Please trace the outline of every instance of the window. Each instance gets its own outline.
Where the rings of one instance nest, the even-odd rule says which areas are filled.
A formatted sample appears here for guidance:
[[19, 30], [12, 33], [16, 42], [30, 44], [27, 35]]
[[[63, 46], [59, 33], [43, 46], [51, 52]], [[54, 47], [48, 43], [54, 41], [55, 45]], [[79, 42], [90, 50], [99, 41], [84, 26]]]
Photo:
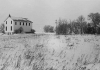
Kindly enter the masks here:
[[21, 26], [21, 21], [20, 24]]
[[7, 25], [6, 27], [6, 32], [7, 30]]
[[11, 27], [11, 32], [12, 30], [12, 25]]
[[11, 23], [12, 25], [12, 20]]
[[27, 22], [26, 25], [27, 27]]
[[15, 22], [15, 25], [17, 25], [17, 22]]
[[30, 27], [30, 22], [29, 25]]
[[6, 23], [7, 25], [7, 20]]
[[23, 24], [24, 26], [24, 21]]

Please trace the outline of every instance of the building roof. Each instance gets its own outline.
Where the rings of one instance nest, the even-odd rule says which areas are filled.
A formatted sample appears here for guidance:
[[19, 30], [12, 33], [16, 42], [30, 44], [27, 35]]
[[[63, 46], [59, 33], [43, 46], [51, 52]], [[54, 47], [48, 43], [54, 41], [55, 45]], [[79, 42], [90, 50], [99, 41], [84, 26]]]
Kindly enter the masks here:
[[16, 21], [20, 21], [33, 23], [32, 21], [28, 20], [28, 18], [16, 17], [12, 17], [9, 13], [9, 15], [5, 21], [10, 17], [12, 20]]

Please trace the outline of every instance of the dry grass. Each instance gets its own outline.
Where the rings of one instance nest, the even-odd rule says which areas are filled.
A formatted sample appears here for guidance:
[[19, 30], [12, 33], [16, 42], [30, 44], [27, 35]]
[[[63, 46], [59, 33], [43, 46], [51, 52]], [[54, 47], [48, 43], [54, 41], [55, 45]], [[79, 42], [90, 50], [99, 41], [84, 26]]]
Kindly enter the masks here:
[[100, 36], [88, 35], [82, 35], [84, 36], [78, 35], [71, 35], [73, 36], [67, 35], [48, 35], [40, 34], [30, 35], [26, 34], [28, 35], [23, 35], [5, 36], [1, 36], [0, 39], [0, 70], [34, 70], [90, 70], [88, 69], [93, 70], [91, 69], [96, 70], [94, 69], [100, 70], [100, 51]]

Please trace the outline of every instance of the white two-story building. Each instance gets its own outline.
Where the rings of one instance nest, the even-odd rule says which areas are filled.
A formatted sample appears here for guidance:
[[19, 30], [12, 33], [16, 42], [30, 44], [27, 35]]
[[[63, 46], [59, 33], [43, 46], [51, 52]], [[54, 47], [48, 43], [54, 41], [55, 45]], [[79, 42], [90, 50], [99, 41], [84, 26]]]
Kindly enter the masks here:
[[15, 31], [16, 30], [20, 28], [21, 27], [22, 27], [24, 32], [31, 32], [32, 27], [32, 23], [34, 23], [26, 18], [16, 17], [12, 17], [9, 13], [9, 15], [4, 22], [5, 28], [6, 29], [4, 29], [6, 34], [13, 34]]

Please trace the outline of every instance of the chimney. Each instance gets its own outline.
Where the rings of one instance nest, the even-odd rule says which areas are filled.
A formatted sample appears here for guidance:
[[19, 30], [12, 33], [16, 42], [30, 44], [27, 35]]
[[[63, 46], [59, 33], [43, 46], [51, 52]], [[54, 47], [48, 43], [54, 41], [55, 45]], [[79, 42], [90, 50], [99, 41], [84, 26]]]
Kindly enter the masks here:
[[9, 16], [10, 17], [11, 17], [10, 13]]

